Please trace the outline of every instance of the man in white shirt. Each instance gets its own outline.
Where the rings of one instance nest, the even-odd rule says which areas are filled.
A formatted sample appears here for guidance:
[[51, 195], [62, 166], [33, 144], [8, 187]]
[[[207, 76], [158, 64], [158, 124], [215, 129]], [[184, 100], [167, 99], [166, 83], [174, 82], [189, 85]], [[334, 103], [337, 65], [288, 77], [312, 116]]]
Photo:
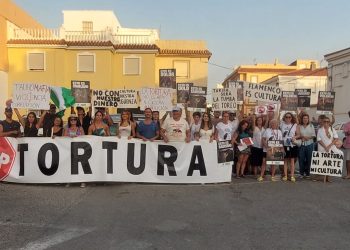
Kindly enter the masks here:
[[188, 123], [185, 119], [181, 118], [182, 112], [181, 108], [176, 106], [175, 106], [172, 111], [172, 117], [169, 118], [164, 121], [162, 125], [161, 134], [163, 138], [166, 143], [170, 141], [186, 142], [190, 142], [190, 131]]

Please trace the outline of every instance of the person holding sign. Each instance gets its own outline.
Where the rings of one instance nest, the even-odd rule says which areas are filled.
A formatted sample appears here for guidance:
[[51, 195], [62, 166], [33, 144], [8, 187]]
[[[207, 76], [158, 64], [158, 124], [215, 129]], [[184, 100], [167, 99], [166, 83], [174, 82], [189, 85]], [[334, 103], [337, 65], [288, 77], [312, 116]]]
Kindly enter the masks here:
[[203, 116], [202, 121], [200, 127], [199, 135], [201, 140], [209, 140], [210, 144], [213, 141], [214, 137], [214, 127], [211, 121], [210, 116], [208, 113], [204, 113]]
[[97, 111], [95, 114], [94, 119], [88, 130], [88, 135], [103, 136], [110, 136], [109, 128], [103, 121], [103, 114], [101, 111]]
[[314, 149], [314, 138], [316, 137], [315, 130], [313, 126], [310, 122], [309, 116], [307, 113], [303, 113], [300, 118], [301, 124], [297, 125], [296, 135], [295, 139], [300, 140], [301, 144], [299, 148], [298, 160], [299, 164], [299, 169], [300, 175], [303, 179], [304, 174], [306, 178], [310, 178], [310, 170], [312, 155], [312, 153]]
[[27, 119], [23, 119], [23, 118], [20, 114], [17, 108], [14, 108], [14, 110], [16, 114], [21, 125], [23, 126], [24, 130], [24, 137], [37, 137], [38, 135], [38, 131], [42, 124], [46, 113], [46, 111], [43, 112], [41, 116], [38, 122], [35, 112], [29, 112], [27, 116]]
[[118, 128], [118, 132], [117, 135], [120, 139], [121, 137], [130, 139], [135, 137], [135, 123], [130, 120], [130, 115], [129, 111], [125, 110], [124, 110], [121, 115], [121, 120]]
[[20, 137], [21, 135], [20, 126], [21, 126], [19, 122], [13, 120], [12, 117], [13, 113], [12, 108], [8, 106], [8, 107], [5, 108], [5, 113], [6, 119], [0, 122], [0, 137]]
[[64, 136], [67, 136], [73, 138], [73, 137], [77, 137], [83, 135], [84, 135], [84, 131], [82, 127], [77, 125], [78, 120], [78, 116], [75, 114], [71, 114], [69, 118], [68, 119], [68, 125], [66, 129], [64, 131]]
[[[268, 144], [267, 142], [271, 140], [282, 140], [283, 136], [281, 130], [278, 129], [278, 124], [277, 120], [273, 119], [269, 121], [270, 127], [266, 129], [265, 133], [264, 133], [262, 138], [263, 154], [263, 160], [262, 164], [260, 177], [258, 179], [259, 182], [263, 181], [264, 179], [265, 172], [267, 163], [266, 162], [267, 150]], [[276, 181], [275, 176], [275, 165], [271, 165], [271, 181]]]
[[283, 134], [284, 148], [286, 154], [284, 160], [284, 175], [282, 179], [283, 181], [287, 181], [288, 179], [288, 163], [290, 163], [290, 180], [291, 182], [295, 182], [296, 180], [294, 175], [296, 158], [298, 157], [298, 149], [296, 145], [294, 145], [293, 141], [295, 141], [296, 129], [297, 126], [296, 119], [291, 112], [286, 112], [284, 116], [280, 125], [280, 128]]
[[179, 107], [175, 106], [172, 110], [172, 117], [166, 119], [162, 125], [161, 134], [163, 138], [164, 142], [175, 141], [179, 141], [184, 142], [182, 141], [190, 142], [190, 129], [188, 123], [185, 119], [181, 118], [182, 113], [182, 109]]
[[152, 111], [150, 108], [146, 108], [144, 111], [145, 119], [144, 121], [140, 121], [138, 124], [136, 133], [137, 137], [143, 140], [144, 141], [152, 141], [156, 140], [159, 136], [159, 129], [158, 124], [154, 121], [152, 119]]
[[243, 120], [239, 123], [238, 128], [236, 132], [235, 131], [232, 140], [233, 144], [235, 144], [238, 146], [238, 150], [236, 151], [238, 154], [238, 161], [236, 167], [236, 178], [243, 177], [245, 177], [244, 174], [245, 167], [250, 154], [251, 153], [250, 146], [248, 146], [242, 142], [245, 138], [249, 138], [252, 136], [249, 132], [249, 125], [248, 121], [244, 120]]
[[250, 156], [251, 165], [253, 168], [254, 173], [255, 177], [257, 175], [258, 167], [261, 167], [263, 162], [263, 158], [264, 154], [263, 155], [262, 139], [263, 135], [265, 132], [264, 121], [262, 116], [254, 118], [253, 121], [252, 127], [253, 133], [253, 143], [254, 143], [251, 149], [251, 158]]
[[[317, 134], [318, 150], [320, 152], [330, 152], [343, 155], [343, 152], [336, 147], [336, 146], [338, 139], [338, 135], [336, 131], [331, 127], [330, 123], [330, 119], [326, 116], [323, 120], [323, 126], [319, 129]], [[326, 181], [329, 182], [329, 178], [330, 177], [326, 176]]]

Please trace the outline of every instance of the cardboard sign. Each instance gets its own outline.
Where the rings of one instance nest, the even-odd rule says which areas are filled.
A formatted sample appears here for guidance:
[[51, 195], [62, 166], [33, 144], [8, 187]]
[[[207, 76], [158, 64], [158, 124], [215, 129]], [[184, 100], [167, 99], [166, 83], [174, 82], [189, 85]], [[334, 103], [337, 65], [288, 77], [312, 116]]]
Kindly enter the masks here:
[[177, 83], [177, 103], [187, 103], [189, 101], [190, 95], [190, 89], [193, 85], [193, 83]]
[[170, 88], [142, 88], [140, 91], [140, 99], [141, 97], [140, 109], [143, 110], [146, 108], [150, 108], [154, 111], [171, 111], [172, 109], [172, 98], [174, 90]]
[[244, 97], [249, 99], [253, 101], [259, 101], [271, 103], [279, 103], [281, 98], [281, 89], [278, 87], [270, 85], [262, 84], [244, 82]]
[[284, 151], [283, 140], [268, 140], [267, 143], [267, 149], [266, 164], [271, 165], [284, 165], [284, 157], [285, 153]]
[[13, 85], [13, 92], [12, 105], [11, 103], [12, 108], [22, 108], [34, 110], [49, 110], [50, 94], [50, 87], [47, 85], [31, 83], [17, 83]]
[[92, 93], [92, 105], [95, 107], [105, 107], [126, 108], [136, 108], [138, 107], [137, 98], [137, 94], [136, 90], [127, 90], [121, 89], [123, 90], [93, 90]]
[[76, 103], [75, 101], [75, 106], [86, 107], [92, 106], [91, 105], [90, 85], [90, 82], [88, 81], [81, 81], [73, 80], [71, 81], [71, 85], [72, 95], [74, 96]]
[[343, 156], [344, 155], [331, 153], [323, 152], [313, 151], [312, 156], [310, 172], [312, 174], [331, 176], [340, 177], [342, 176], [343, 160], [344, 162]]
[[227, 88], [222, 88], [220, 89], [212, 89], [212, 110], [215, 111], [228, 111], [237, 110], [237, 93], [235, 89]]
[[237, 93], [237, 104], [243, 104], [244, 98], [244, 93], [243, 89], [244, 83], [243, 81], [229, 81], [228, 84], [228, 88], [235, 89]]
[[267, 106], [263, 105], [257, 105], [259, 106], [255, 106], [255, 114], [258, 115], [266, 115], [267, 113]]
[[206, 103], [207, 87], [195, 86], [191, 86], [190, 89], [190, 98], [188, 108], [189, 111], [193, 111], [204, 112], [206, 111]]
[[159, 72], [159, 87], [164, 88], [171, 88], [176, 89], [176, 69], [160, 69]]
[[295, 89], [295, 93], [297, 94], [298, 102], [298, 108], [308, 108], [310, 107], [311, 97], [311, 89]]
[[298, 106], [298, 97], [294, 91], [282, 91], [281, 102], [281, 110], [286, 111], [296, 111]]
[[218, 164], [221, 165], [232, 165], [234, 158], [233, 147], [231, 143], [231, 141], [218, 141], [217, 144], [217, 150]]
[[333, 113], [335, 97], [335, 92], [329, 91], [319, 91], [318, 97], [317, 108], [316, 114], [331, 114]]

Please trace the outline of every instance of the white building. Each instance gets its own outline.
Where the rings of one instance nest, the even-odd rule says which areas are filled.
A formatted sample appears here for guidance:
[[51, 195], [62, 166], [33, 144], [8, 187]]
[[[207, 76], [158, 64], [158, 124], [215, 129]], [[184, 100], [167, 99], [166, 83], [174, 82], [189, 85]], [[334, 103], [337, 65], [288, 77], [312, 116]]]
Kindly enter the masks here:
[[350, 78], [349, 74], [350, 68], [350, 47], [345, 49], [328, 54], [324, 56], [326, 61], [328, 62], [328, 90], [336, 91], [335, 98], [335, 105], [334, 109], [336, 118], [336, 120], [341, 121], [345, 121], [349, 119], [348, 113], [350, 110]]

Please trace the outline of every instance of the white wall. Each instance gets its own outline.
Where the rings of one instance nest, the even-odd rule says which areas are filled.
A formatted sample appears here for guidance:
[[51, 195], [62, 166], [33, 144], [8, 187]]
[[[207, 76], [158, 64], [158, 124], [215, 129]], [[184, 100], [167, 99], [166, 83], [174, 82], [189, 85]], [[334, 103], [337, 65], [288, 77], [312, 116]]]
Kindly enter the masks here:
[[0, 72], [0, 109], [0, 120], [1, 120], [5, 119], [4, 110], [6, 105], [5, 104], [6, 100], [8, 100], [9, 99], [8, 94], [8, 76], [7, 72], [1, 71]]

